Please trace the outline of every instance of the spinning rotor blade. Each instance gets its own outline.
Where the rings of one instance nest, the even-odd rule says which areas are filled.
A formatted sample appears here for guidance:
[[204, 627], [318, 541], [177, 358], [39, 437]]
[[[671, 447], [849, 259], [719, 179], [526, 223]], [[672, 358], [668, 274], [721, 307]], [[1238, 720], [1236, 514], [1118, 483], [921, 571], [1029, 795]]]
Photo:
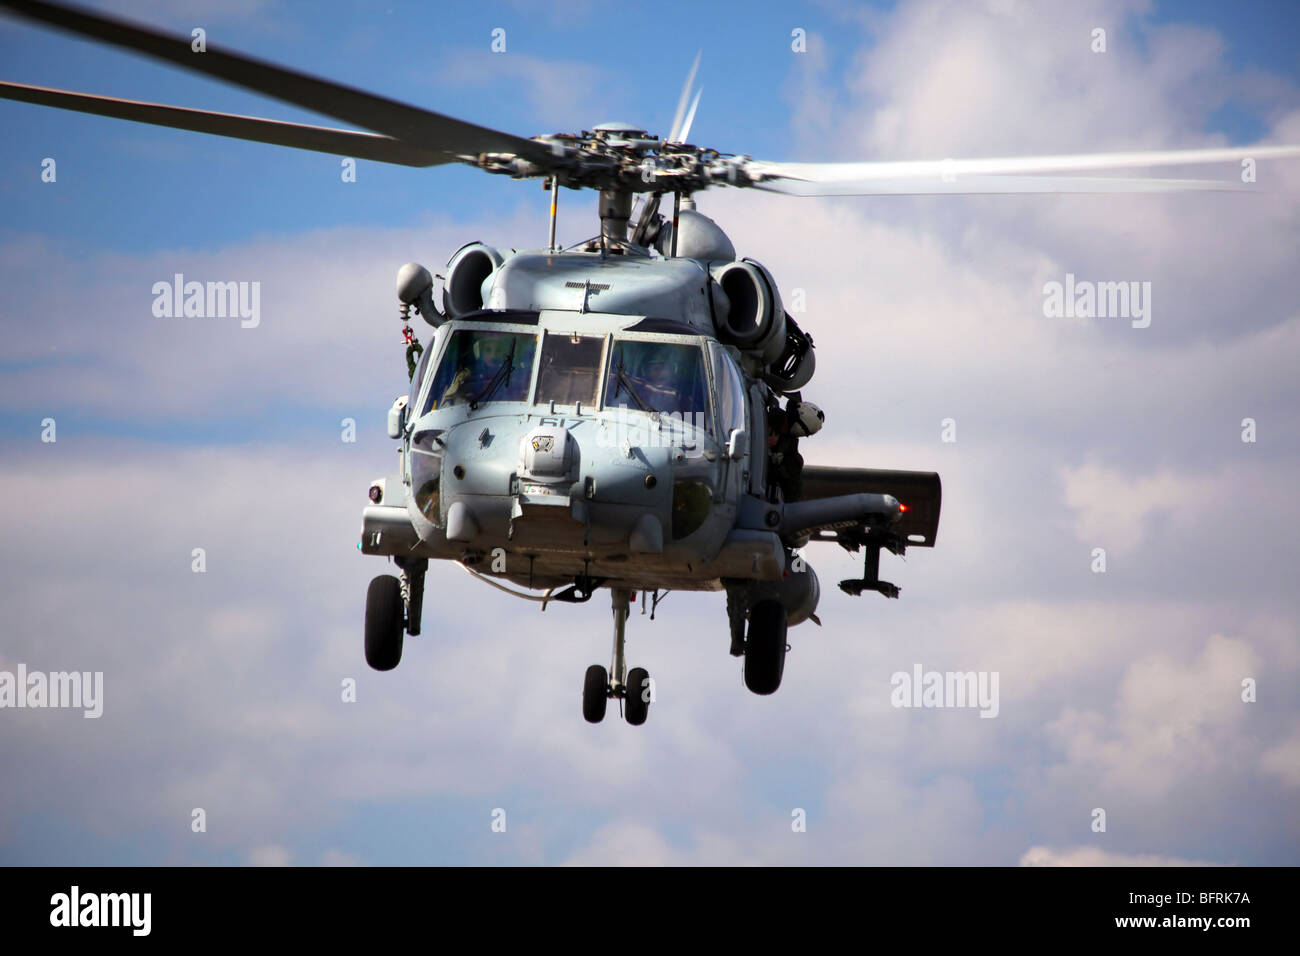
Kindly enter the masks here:
[[702, 88], [696, 93], [681, 129], [675, 142], [686, 143], [702, 94]]
[[[687, 134], [694, 115], [694, 106], [691, 107], [691, 118], [684, 121], [687, 108], [687, 104], [701, 60], [702, 54], [702, 49], [697, 54], [682, 89], [667, 142], [678, 143], [683, 142]], [[699, 97], [697, 93], [696, 100], [697, 105]]]
[[1248, 191], [1254, 186], [1227, 180], [1204, 180], [1101, 177], [982, 175], [962, 177], [950, 182], [929, 178], [882, 180], [869, 184], [850, 182], [810, 182], [792, 179], [769, 180], [753, 184], [760, 190], [803, 197], [889, 195], [931, 195], [1054, 194], [1085, 193], [1161, 193], [1191, 191]]
[[438, 159], [427, 165], [467, 160], [483, 152], [510, 153], [547, 167], [551, 149], [537, 142], [476, 125], [237, 54], [208, 48], [204, 53], [193, 53], [189, 38], [167, 35], [151, 28], [99, 15], [79, 8], [33, 0], [0, 0], [0, 6], [24, 17], [91, 39], [110, 43], [377, 132], [406, 144], [411, 149], [437, 155]]
[[549, 142], [521, 138], [220, 49], [194, 53], [189, 40], [84, 10], [39, 0], [0, 0], [0, 8], [90, 39], [110, 43], [353, 124], [374, 134], [288, 123], [14, 84], [0, 84], [0, 97], [143, 122], [410, 166], [430, 166], [459, 161], [518, 178], [553, 176], [564, 186], [630, 192], [673, 192], [686, 194], [717, 185], [750, 186], [785, 194], [812, 196], [1038, 193], [1122, 193], [1252, 189], [1234, 176], [1223, 181], [1074, 176], [1070, 173], [1300, 157], [1300, 146], [1292, 145], [985, 159], [844, 163], [790, 163], [755, 161], [685, 144], [701, 97], [692, 93], [701, 57], [697, 54], [680, 97], [667, 141], [621, 139], [614, 127], [548, 138]]
[[1185, 150], [984, 159], [846, 163], [790, 163], [751, 161], [742, 166], [760, 188], [797, 195], [864, 195], [891, 194], [1055, 192], [1161, 192], [1204, 189], [1234, 190], [1246, 185], [1236, 181], [1144, 179], [1084, 179], [1049, 174], [1239, 161], [1243, 159], [1300, 158], [1299, 145], [1283, 145]]
[[426, 167], [449, 162], [445, 155], [415, 148], [403, 142], [379, 134], [341, 130], [78, 93], [0, 81], [1, 98], [168, 127], [413, 167]]

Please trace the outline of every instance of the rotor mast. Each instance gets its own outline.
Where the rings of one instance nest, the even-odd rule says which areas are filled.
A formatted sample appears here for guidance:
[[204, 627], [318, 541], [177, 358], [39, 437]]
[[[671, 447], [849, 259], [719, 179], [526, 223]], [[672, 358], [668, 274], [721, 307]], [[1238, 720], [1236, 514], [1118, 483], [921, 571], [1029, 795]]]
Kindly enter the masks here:
[[601, 241], [603, 249], [608, 249], [614, 246], [626, 244], [633, 199], [632, 191], [619, 186], [608, 186], [601, 189], [599, 195], [598, 210], [601, 223]]

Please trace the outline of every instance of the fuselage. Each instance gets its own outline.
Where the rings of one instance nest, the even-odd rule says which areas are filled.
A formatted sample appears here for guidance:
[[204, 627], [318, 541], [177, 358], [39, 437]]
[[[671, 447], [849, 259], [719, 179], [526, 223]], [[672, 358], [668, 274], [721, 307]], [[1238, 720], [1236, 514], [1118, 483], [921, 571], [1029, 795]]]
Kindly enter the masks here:
[[[688, 260], [627, 260], [593, 256], [521, 254], [507, 260], [483, 285], [482, 300], [493, 307], [442, 322], [427, 347], [404, 412], [400, 504], [415, 540], [405, 540], [397, 527], [398, 475], [387, 482], [383, 502], [367, 511], [367, 528], [374, 511], [385, 510], [388, 544], [363, 541], [363, 551], [466, 561], [482, 571], [536, 587], [559, 586], [582, 575], [637, 589], [717, 589], [725, 577], [778, 577], [785, 566], [780, 541], [769, 529], [736, 529], [742, 498], [763, 493], [762, 438], [751, 456], [749, 434], [762, 435], [762, 409], [734, 352], [710, 336], [705, 265]], [[640, 314], [596, 311], [611, 306], [644, 309]], [[655, 315], [651, 308], [676, 309], [677, 315]]]

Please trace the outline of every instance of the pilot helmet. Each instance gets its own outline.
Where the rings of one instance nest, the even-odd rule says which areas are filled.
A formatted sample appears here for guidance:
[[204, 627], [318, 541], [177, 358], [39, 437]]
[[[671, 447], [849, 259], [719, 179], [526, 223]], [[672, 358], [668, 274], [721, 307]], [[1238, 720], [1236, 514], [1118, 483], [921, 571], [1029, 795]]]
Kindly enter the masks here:
[[655, 349], [648, 355], [643, 364], [644, 378], [653, 378], [657, 366], [663, 366], [669, 379], [675, 378], [677, 373], [677, 363], [675, 354], [669, 349]]
[[820, 430], [824, 422], [824, 414], [820, 408], [811, 402], [799, 402], [794, 410], [794, 418], [791, 424], [791, 432], [798, 435], [809, 436]]
[[500, 333], [488, 332], [475, 335], [472, 348], [475, 360], [495, 359], [499, 361], [503, 360], [508, 352], [508, 343], [505, 336]]

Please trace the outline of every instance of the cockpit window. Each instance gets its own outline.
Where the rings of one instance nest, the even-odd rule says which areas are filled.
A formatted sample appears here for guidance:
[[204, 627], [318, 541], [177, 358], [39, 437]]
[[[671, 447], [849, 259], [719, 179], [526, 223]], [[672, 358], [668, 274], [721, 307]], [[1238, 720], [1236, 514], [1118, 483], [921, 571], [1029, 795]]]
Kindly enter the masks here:
[[408, 403], [408, 414], [413, 413], [423, 384], [431, 356], [434, 350], [435, 338], [431, 336], [428, 344], [422, 347], [422, 351], [417, 368], [411, 379], [411, 388]]
[[740, 373], [731, 357], [715, 342], [711, 347], [713, 351], [715, 379], [717, 383], [718, 403], [718, 435], [725, 440], [734, 429], [743, 429], [745, 425], [745, 389]]
[[665, 342], [620, 340], [615, 342], [606, 378], [605, 391], [605, 407], [610, 408], [622, 406], [640, 411], [680, 414], [701, 422], [705, 421], [708, 404], [708, 392], [701, 349], [696, 346]]
[[530, 390], [537, 336], [527, 333], [460, 329], [452, 333], [431, 388], [422, 413], [454, 405], [491, 401], [526, 401]]
[[542, 404], [553, 402], [558, 405], [595, 405], [604, 339], [600, 337], [563, 334], [547, 332], [544, 341], [535, 403]]

